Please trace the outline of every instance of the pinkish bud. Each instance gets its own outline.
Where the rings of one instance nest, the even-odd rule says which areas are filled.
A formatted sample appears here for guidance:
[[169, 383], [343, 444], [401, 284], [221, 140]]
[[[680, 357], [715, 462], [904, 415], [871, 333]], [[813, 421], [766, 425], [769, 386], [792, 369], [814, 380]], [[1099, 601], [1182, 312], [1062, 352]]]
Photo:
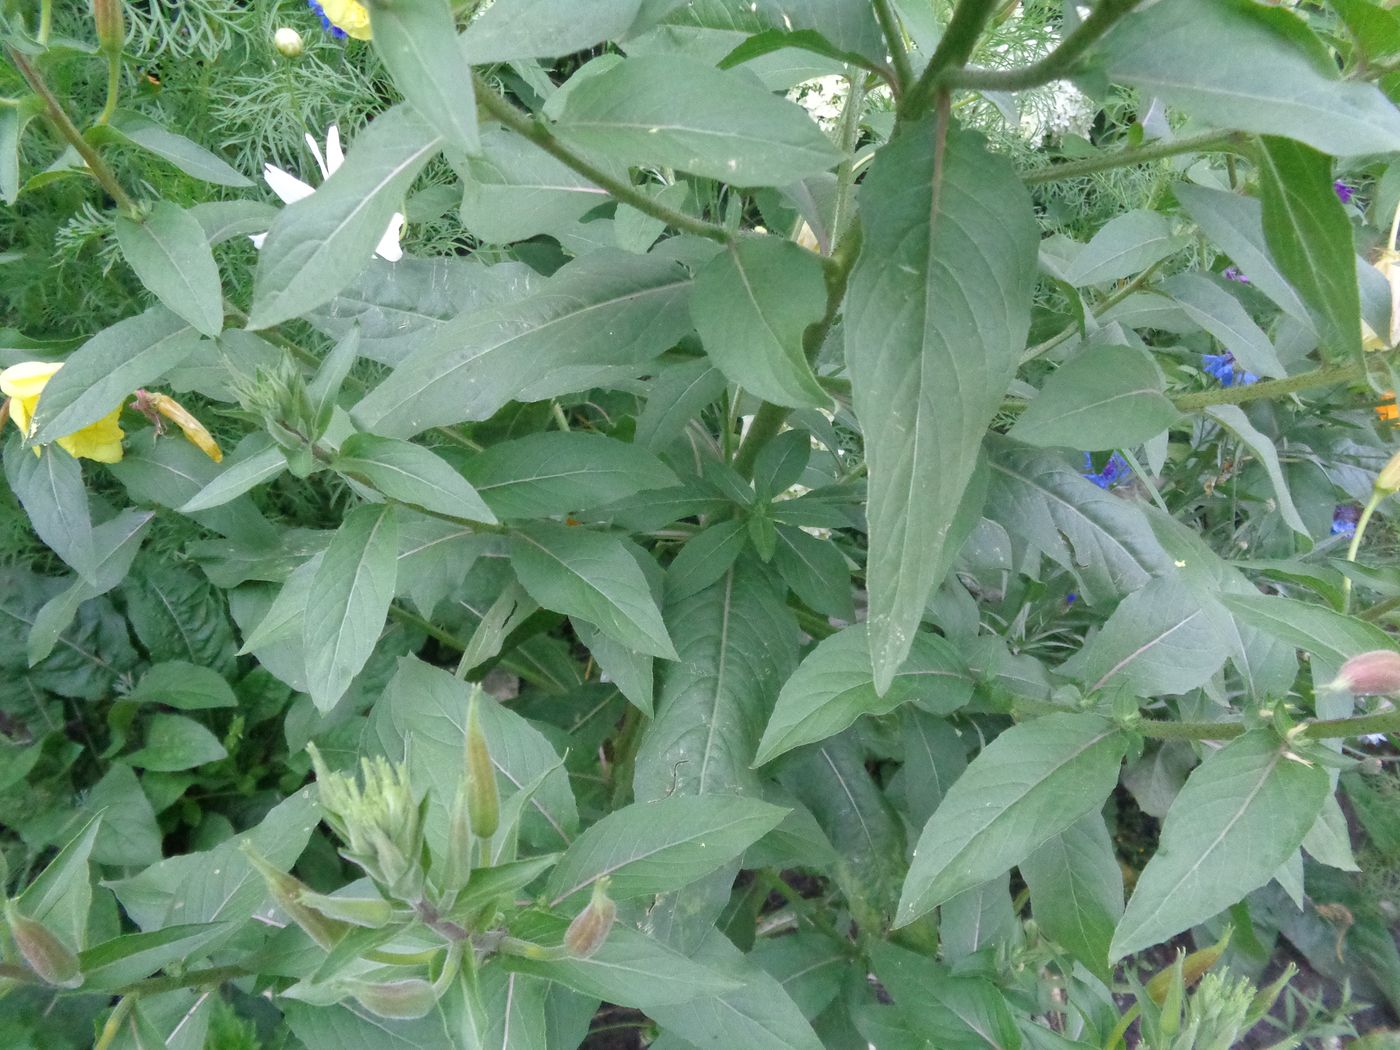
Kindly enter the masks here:
[[42, 923], [21, 914], [13, 902], [5, 902], [5, 916], [14, 944], [32, 971], [48, 984], [64, 988], [76, 988], [82, 984], [83, 978], [76, 955], [69, 949]]
[[589, 958], [606, 942], [616, 917], [616, 904], [607, 896], [608, 877], [603, 877], [594, 882], [590, 903], [572, 921], [565, 933], [564, 943], [571, 955], [580, 958]]
[[1332, 684], [1334, 688], [1344, 689], [1356, 695], [1382, 695], [1400, 692], [1400, 652], [1392, 650], [1378, 650], [1360, 654], [1349, 659], [1344, 663], [1337, 678]]

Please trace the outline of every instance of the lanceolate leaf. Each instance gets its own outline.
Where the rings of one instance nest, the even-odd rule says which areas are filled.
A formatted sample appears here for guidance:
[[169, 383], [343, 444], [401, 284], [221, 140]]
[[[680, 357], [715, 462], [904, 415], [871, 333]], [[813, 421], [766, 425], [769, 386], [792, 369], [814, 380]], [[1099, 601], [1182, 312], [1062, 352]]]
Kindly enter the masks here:
[[1108, 978], [1108, 947], [1124, 906], [1123, 877], [1109, 833], [1101, 814], [1091, 813], [1044, 843], [1018, 864], [1020, 871], [1030, 889], [1033, 916], [1044, 932], [1097, 975]]
[[1002, 874], [1046, 841], [1100, 807], [1117, 781], [1119, 767], [1128, 739], [1103, 718], [1087, 714], [1056, 714], [1010, 728], [984, 749], [951, 788], [919, 838], [901, 899], [897, 923], [904, 925], [952, 897]]
[[1326, 343], [1334, 358], [1359, 360], [1362, 353], [1360, 330], [1360, 301], [1355, 264], [1355, 248], [1351, 223], [1333, 187], [1330, 158], [1316, 150], [1289, 139], [1265, 136], [1260, 141], [1259, 157], [1264, 235], [1275, 263], [1307, 303], [1329, 322], [1331, 339]]
[[482, 155], [468, 159], [463, 169], [463, 196], [460, 215], [464, 224], [477, 237], [491, 243], [505, 243], [567, 228], [585, 213], [607, 201], [607, 193], [522, 136], [499, 128], [484, 130], [481, 139]]
[[[1244, 411], [1237, 405], [1216, 405], [1208, 408], [1206, 412], [1238, 437], [1255, 455], [1266, 470], [1274, 491], [1280, 514], [1288, 526], [1306, 538], [1311, 535], [1296, 508], [1279, 460], [1278, 453], [1273, 441], [1254, 426]], [[1350, 272], [1355, 275], [1354, 267]]]
[[405, 107], [399, 106], [379, 115], [352, 145], [342, 166], [314, 194], [283, 209], [263, 245], [254, 282], [254, 299], [248, 323], [250, 328], [265, 328], [306, 313], [331, 299], [368, 265], [375, 247], [418, 172], [438, 150], [442, 140]]
[[1166, 816], [1158, 850], [1144, 870], [1115, 933], [1109, 954], [1113, 960], [1163, 941], [1223, 910], [1266, 882], [1291, 857], [1316, 820], [1330, 788], [1325, 770], [1294, 757], [1272, 731], [1255, 729], [1212, 754], [1192, 773]]
[[1333, 667], [1338, 667], [1351, 657], [1366, 651], [1396, 648], [1395, 639], [1374, 624], [1318, 605], [1283, 596], [1254, 594], [1223, 594], [1221, 601], [1241, 621], [1324, 660]]
[[207, 336], [215, 336], [221, 331], [224, 311], [218, 269], [200, 223], [186, 211], [163, 200], [140, 223], [121, 215], [115, 220], [116, 237], [124, 257], [145, 286], [170, 309]]
[[43, 449], [39, 456], [14, 436], [5, 446], [4, 463], [7, 482], [29, 518], [29, 523], [42, 541], [66, 563], [86, 579], [92, 578], [95, 558], [91, 519], [80, 467], [77, 460], [57, 445]]
[[640, 0], [500, 0], [473, 22], [463, 38], [471, 62], [477, 64], [536, 58], [551, 58], [575, 53], [623, 36], [637, 17]]
[[442, 137], [445, 144], [471, 154], [479, 150], [476, 104], [472, 81], [465, 68], [466, 60], [457, 37], [453, 11], [447, 0], [414, 0], [410, 3], [371, 3], [370, 8], [374, 44], [397, 87], [422, 118]]
[[497, 520], [472, 485], [443, 460], [430, 450], [406, 441], [355, 433], [343, 443], [335, 462], [335, 470], [362, 479], [389, 498], [421, 507], [428, 511], [492, 525]]
[[909, 128], [882, 151], [860, 194], [865, 244], [852, 276], [844, 324], [846, 355], [852, 378], [854, 406], [864, 433], [869, 476], [870, 551], [868, 560], [871, 648], [877, 691], [886, 690], [912, 644], [925, 601], [955, 552], [945, 550], [945, 535], [960, 506], [986, 429], [1015, 371], [1028, 328], [1038, 237], [1028, 194], [1005, 161], [988, 153], [977, 135], [953, 129], [942, 131], [928, 122]]
[[397, 558], [397, 535], [392, 506], [367, 506], [351, 511], [332, 540], [313, 579], [308, 596], [304, 636], [310, 695], [321, 710], [328, 710], [339, 699], [369, 657], [380, 634], [394, 590]]

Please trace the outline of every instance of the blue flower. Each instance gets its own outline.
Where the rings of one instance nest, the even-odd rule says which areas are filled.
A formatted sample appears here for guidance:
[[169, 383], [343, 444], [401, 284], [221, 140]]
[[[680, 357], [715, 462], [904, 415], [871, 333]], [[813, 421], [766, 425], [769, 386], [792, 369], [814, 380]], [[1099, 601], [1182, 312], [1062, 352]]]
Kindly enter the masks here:
[[1100, 488], [1107, 489], [1132, 471], [1125, 458], [1118, 452], [1113, 453], [1101, 471], [1094, 472], [1091, 453], [1084, 452], [1084, 470], [1081, 475]]
[[1349, 538], [1354, 536], [1360, 516], [1361, 508], [1355, 504], [1339, 504], [1335, 508], [1331, 526], [1331, 534]]
[[1336, 194], [1340, 201], [1344, 204], [1350, 203], [1355, 191], [1353, 188], [1340, 181], [1334, 181], [1333, 187]]
[[1251, 284], [1248, 276], [1243, 273], [1235, 265], [1229, 265], [1222, 272], [1222, 276], [1227, 280], [1245, 284]]
[[1227, 352], [1223, 354], [1204, 354], [1204, 370], [1215, 378], [1225, 387], [1230, 387], [1238, 383], [1242, 385], [1250, 385], [1259, 381], [1260, 376], [1239, 368], [1233, 354]]

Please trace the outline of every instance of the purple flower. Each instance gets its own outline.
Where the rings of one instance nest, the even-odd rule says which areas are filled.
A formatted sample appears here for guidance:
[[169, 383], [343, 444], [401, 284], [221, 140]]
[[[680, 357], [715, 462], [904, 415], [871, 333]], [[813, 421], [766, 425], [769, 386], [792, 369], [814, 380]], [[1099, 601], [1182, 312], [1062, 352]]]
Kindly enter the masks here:
[[1337, 196], [1343, 204], [1350, 203], [1355, 192], [1354, 188], [1347, 185], [1340, 181], [1334, 181], [1333, 188]]
[[1352, 504], [1339, 504], [1335, 508], [1331, 526], [1331, 534], [1350, 538], [1355, 534], [1361, 511], [1360, 505]]
[[1250, 283], [1249, 278], [1244, 274], [1234, 265], [1230, 265], [1225, 268], [1222, 274], [1225, 279], [1239, 283], [1246, 284]]
[[1225, 388], [1236, 384], [1249, 385], [1259, 381], [1259, 376], [1246, 370], [1240, 369], [1232, 353], [1227, 352], [1223, 354], [1204, 354], [1204, 371], [1216, 378]]
[[1093, 469], [1092, 454], [1084, 452], [1084, 470], [1082, 476], [1104, 490], [1109, 488], [1131, 471], [1126, 459], [1118, 452], [1114, 452], [1101, 470], [1096, 473]]

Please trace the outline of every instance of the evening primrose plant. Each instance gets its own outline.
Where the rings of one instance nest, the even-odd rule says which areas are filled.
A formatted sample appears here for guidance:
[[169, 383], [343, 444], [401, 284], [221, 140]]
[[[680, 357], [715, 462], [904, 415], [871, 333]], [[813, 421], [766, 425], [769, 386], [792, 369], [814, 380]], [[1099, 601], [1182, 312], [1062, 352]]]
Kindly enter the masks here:
[[1220, 0], [730, 2], [354, 0], [75, 7], [23, 0], [0, 11], [0, 387], [6, 418], [0, 536], [1, 1033], [55, 1047], [245, 1044], [332, 1050], [378, 1045], [549, 1050], [613, 1045], [791, 1050], [951, 1047], [1226, 1050], [1266, 1024], [1294, 1044], [1381, 1026], [1400, 1006], [1388, 861], [1400, 836], [1386, 812], [1399, 711], [1395, 259], [1400, 196], [1400, 14], [1369, 0], [1283, 4]]

